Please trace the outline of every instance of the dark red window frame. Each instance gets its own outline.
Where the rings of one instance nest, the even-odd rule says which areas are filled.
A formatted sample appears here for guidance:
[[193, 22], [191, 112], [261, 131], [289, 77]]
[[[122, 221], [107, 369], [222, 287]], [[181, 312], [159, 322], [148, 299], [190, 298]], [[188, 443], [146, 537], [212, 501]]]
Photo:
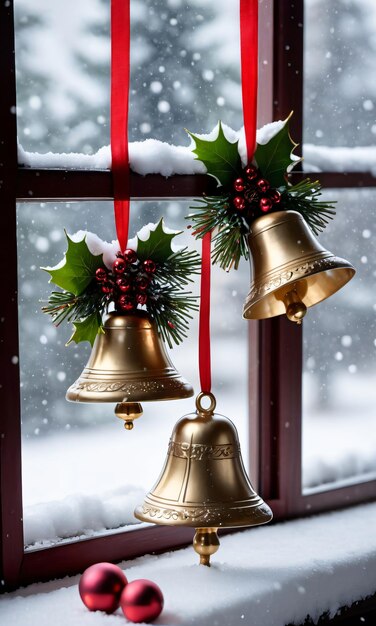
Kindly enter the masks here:
[[[0, 463], [0, 577], [6, 590], [31, 582], [77, 573], [96, 561], [129, 559], [142, 554], [161, 551], [189, 543], [192, 538], [192, 529], [157, 527], [144, 528], [28, 552], [24, 552], [22, 512], [20, 400], [19, 366], [12, 363], [12, 357], [19, 354], [18, 339], [16, 205], [16, 201], [111, 200], [113, 196], [111, 171], [40, 170], [20, 168], [17, 163], [16, 89], [15, 78], [13, 4], [12, 0], [0, 4], [0, 83], [3, 87], [0, 96], [0, 182], [1, 256], [3, 268], [1, 310]], [[307, 496], [302, 496], [301, 479], [301, 412], [302, 330], [283, 318], [249, 323], [250, 459], [250, 474], [254, 484], [271, 506], [277, 520], [352, 504], [375, 498], [376, 481], [330, 490]], [[292, 135], [302, 141], [303, 59], [303, 0], [264, 0], [260, 5], [260, 72], [259, 125], [273, 120], [285, 118], [291, 110], [295, 110]], [[167, 179], [157, 175], [139, 176], [131, 174], [131, 199], [185, 199], [199, 196], [204, 191], [215, 194], [215, 186], [208, 176], [173, 176]], [[376, 179], [369, 174], [324, 172], [318, 176], [325, 187], [371, 187], [376, 185]], [[281, 426], [287, 421], [291, 422], [288, 430]], [[284, 363], [288, 352], [289, 366]], [[293, 178], [302, 176], [298, 171]]]

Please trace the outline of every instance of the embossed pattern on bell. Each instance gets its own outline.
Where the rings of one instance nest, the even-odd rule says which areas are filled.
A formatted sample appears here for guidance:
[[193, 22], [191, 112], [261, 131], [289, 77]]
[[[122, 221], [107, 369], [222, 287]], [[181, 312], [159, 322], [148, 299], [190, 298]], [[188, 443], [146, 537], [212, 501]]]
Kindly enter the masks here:
[[349, 262], [324, 249], [313, 235], [302, 216], [294, 211], [280, 211], [259, 218], [252, 224], [252, 232], [249, 236], [249, 246], [252, 263], [253, 278], [244, 307], [243, 316], [248, 319], [261, 319], [271, 317], [285, 313], [284, 297], [293, 288], [307, 308], [320, 302], [336, 292], [353, 277], [355, 270]]
[[159, 479], [142, 504], [136, 508], [135, 514], [138, 519], [155, 523], [196, 527], [225, 527], [258, 525], [270, 521], [272, 514], [268, 506], [254, 490], [244, 469], [237, 432], [233, 423], [227, 418], [215, 413], [208, 416], [198, 412], [182, 417], [175, 426], [168, 448], [165, 464]]
[[104, 323], [104, 333], [97, 336], [88, 362], [78, 380], [70, 386], [66, 396], [68, 400], [82, 402], [138, 402], [186, 398], [193, 395], [193, 388], [179, 373], [171, 363], [155, 325], [144, 311], [137, 311], [136, 313], [123, 315], [110, 313]]

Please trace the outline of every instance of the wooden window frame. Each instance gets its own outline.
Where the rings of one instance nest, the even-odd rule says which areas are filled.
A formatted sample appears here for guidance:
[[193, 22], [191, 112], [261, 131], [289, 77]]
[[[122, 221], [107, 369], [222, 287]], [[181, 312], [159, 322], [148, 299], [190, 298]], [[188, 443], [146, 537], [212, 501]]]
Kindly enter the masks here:
[[[19, 354], [18, 339], [17, 269], [16, 201], [111, 200], [113, 196], [111, 172], [21, 168], [17, 162], [17, 136], [13, 0], [0, 3], [0, 84], [8, 86], [0, 92], [0, 157], [1, 257], [4, 270], [1, 322], [1, 344], [0, 361], [2, 377], [0, 391], [1, 412], [0, 465], [0, 574], [3, 590], [34, 582], [76, 573], [99, 560], [118, 561], [187, 544], [192, 540], [192, 530], [157, 526], [138, 529], [59, 545], [39, 550], [24, 551], [22, 511], [20, 400], [19, 369], [13, 358]], [[339, 507], [374, 498], [376, 481], [338, 488], [307, 496], [302, 496], [301, 479], [301, 414], [302, 330], [282, 317], [249, 323], [250, 473], [254, 484], [273, 509], [275, 520]], [[259, 124], [286, 117], [292, 108], [295, 112], [292, 128], [294, 138], [302, 139], [303, 53], [303, 0], [263, 0], [260, 4], [260, 65]], [[202, 175], [189, 176], [175, 175], [167, 179], [157, 175], [141, 176], [131, 173], [131, 198], [160, 200], [185, 199], [199, 196], [204, 192], [216, 194], [215, 184], [209, 177]], [[324, 172], [316, 175], [326, 187], [375, 187], [376, 179], [369, 174]], [[292, 176], [297, 180], [303, 175], [300, 171]], [[285, 363], [286, 353], [289, 357], [288, 368]], [[290, 428], [283, 428], [288, 420]]]

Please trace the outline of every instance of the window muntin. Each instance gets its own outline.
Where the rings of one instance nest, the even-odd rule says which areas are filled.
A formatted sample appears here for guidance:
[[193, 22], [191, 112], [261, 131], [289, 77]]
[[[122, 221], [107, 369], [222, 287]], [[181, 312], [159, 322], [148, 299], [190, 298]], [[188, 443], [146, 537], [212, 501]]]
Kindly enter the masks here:
[[337, 216], [320, 236], [320, 242], [328, 249], [351, 260], [358, 271], [350, 283], [326, 301], [309, 310], [303, 326], [304, 340], [303, 373], [303, 430], [302, 471], [303, 493], [376, 478], [376, 438], [375, 415], [376, 397], [375, 384], [376, 366], [375, 277], [374, 238], [376, 234], [376, 220], [372, 213], [375, 205], [376, 192], [370, 189], [356, 190], [336, 190], [325, 191], [325, 198], [338, 199]]

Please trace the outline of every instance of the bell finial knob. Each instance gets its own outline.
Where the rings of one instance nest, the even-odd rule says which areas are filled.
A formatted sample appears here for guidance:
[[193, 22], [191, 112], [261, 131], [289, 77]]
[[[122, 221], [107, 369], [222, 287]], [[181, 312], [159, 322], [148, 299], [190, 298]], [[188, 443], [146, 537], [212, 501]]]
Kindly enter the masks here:
[[217, 533], [217, 528], [197, 528], [193, 541], [193, 546], [195, 551], [199, 554], [200, 558], [200, 564], [210, 567], [210, 556], [217, 552], [219, 548], [220, 544]]

